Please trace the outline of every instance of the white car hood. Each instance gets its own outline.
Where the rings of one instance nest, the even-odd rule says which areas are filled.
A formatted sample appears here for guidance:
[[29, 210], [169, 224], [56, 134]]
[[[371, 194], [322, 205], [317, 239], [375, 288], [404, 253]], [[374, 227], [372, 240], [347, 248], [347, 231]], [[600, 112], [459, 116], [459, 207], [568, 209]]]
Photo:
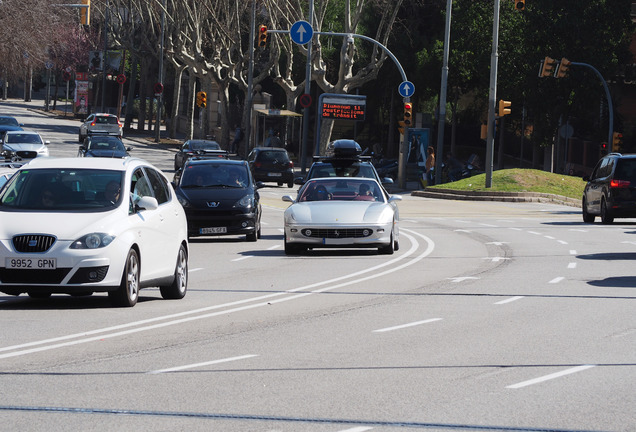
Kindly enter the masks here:
[[390, 206], [384, 203], [363, 201], [344, 201], [340, 202], [328, 201], [310, 202], [296, 203], [289, 207], [286, 213], [291, 216], [296, 223], [325, 224], [329, 224], [336, 223], [341, 224], [384, 223], [391, 220], [393, 216], [393, 212]]
[[116, 214], [121, 209], [116, 209], [105, 212], [85, 213], [61, 212], [28, 212], [22, 211], [18, 212], [6, 211], [0, 212], [0, 240], [10, 240], [14, 235], [27, 234], [46, 234], [55, 236], [59, 240], [66, 240], [73, 241], [88, 233], [97, 232], [104, 232], [113, 234], [112, 229], [114, 222], [122, 218]]

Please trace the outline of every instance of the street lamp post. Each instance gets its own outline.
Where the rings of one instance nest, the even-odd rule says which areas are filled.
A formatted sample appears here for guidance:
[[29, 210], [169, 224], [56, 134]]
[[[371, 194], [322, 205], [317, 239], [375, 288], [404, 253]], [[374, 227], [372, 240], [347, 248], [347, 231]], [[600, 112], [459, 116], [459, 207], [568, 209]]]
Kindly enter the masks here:
[[[163, 87], [163, 74], [164, 52], [164, 44], [165, 22], [165, 18], [166, 0], [162, 0], [161, 27], [160, 52], [159, 72], [159, 76], [158, 81]], [[161, 125], [162, 109], [163, 91], [158, 93], [157, 100], [157, 105], [155, 129], [155, 141], [156, 143], [160, 142], [160, 131]]]

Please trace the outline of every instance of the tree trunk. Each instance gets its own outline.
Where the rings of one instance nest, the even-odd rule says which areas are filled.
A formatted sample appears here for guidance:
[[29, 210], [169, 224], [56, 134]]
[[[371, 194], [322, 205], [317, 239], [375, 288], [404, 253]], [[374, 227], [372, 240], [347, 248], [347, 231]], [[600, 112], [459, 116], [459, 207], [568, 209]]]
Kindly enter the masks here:
[[124, 126], [124, 130], [127, 131], [131, 129], [131, 125], [133, 118], [133, 114], [135, 95], [135, 91], [137, 79], [137, 71], [139, 62], [138, 61], [138, 57], [135, 53], [131, 51], [131, 61], [132, 65], [131, 70], [133, 71], [131, 74], [126, 102], [125, 119]]

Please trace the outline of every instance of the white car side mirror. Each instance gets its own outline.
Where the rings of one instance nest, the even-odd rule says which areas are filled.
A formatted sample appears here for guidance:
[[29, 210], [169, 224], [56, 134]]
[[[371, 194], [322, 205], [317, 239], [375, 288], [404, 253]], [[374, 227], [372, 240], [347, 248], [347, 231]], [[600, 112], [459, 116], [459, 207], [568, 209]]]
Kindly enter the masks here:
[[136, 205], [138, 208], [148, 210], [156, 210], [158, 207], [158, 201], [153, 197], [149, 196], [145, 196], [140, 198]]

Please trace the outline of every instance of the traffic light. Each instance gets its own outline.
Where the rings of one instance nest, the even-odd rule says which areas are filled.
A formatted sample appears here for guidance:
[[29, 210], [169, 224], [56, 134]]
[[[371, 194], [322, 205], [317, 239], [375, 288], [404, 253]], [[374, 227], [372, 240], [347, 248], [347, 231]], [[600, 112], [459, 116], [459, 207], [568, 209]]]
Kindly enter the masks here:
[[564, 58], [562, 58], [557, 68], [556, 78], [562, 78], [566, 76], [570, 65], [571, 63], [568, 59]]
[[510, 101], [500, 100], [499, 102], [498, 111], [499, 117], [502, 117], [511, 113], [511, 103]]
[[259, 29], [258, 46], [261, 48], [265, 48], [265, 47], [267, 43], [267, 26], [263, 25], [259, 25]]
[[553, 59], [547, 56], [546, 56], [542, 64], [541, 71], [539, 77], [547, 77], [553, 75], [554, 69], [556, 62], [557, 61]]
[[206, 92], [202, 91], [198, 93], [200, 93], [200, 107], [202, 108], [206, 108], [207, 104], [207, 96]]
[[515, 10], [516, 10], [520, 11], [525, 9], [525, 0], [515, 0]]
[[403, 121], [406, 128], [410, 127], [412, 123], [412, 103], [408, 102], [407, 102], [405, 103], [404, 104], [404, 110]]
[[623, 138], [623, 134], [618, 132], [613, 132], [613, 136], [612, 147], [611, 151], [614, 152], [620, 152], [621, 150], [622, 142]]
[[86, 6], [84, 6], [80, 7], [80, 21], [82, 25], [86, 25], [86, 26], [90, 25], [90, 0], [81, 0], [81, 4]]
[[607, 154], [607, 143], [605, 142], [601, 142], [600, 145], [600, 156], [603, 156]]
[[487, 139], [487, 123], [483, 123], [481, 126], [480, 131], [480, 139], [485, 140]]
[[398, 121], [399, 126], [398, 129], [400, 134], [403, 135], [404, 135], [405, 124], [404, 121]]

